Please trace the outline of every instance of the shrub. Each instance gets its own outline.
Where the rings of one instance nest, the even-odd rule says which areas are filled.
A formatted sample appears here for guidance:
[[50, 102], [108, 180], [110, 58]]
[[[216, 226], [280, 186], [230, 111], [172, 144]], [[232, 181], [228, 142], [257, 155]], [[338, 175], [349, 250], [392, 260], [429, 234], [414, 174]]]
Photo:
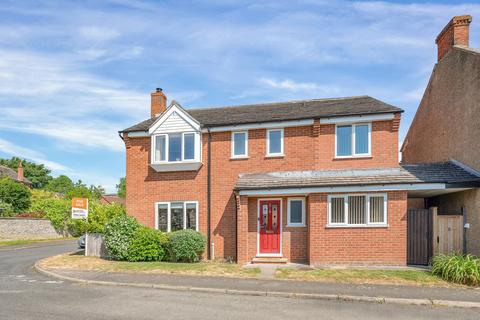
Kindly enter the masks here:
[[0, 200], [11, 205], [14, 212], [18, 213], [29, 208], [31, 202], [30, 200], [31, 194], [29, 188], [22, 184], [12, 180], [9, 178], [0, 178]]
[[438, 255], [433, 258], [432, 270], [432, 274], [439, 276], [445, 280], [456, 283], [470, 285], [480, 285], [480, 259], [472, 255], [450, 254], [452, 255]]
[[205, 249], [206, 244], [206, 240], [204, 236], [200, 233], [189, 229], [184, 230], [180, 230], [169, 234], [169, 242], [168, 246], [169, 254], [169, 258], [174, 262], [195, 262], [199, 261]]
[[[29, 210], [29, 212], [38, 214], [50, 220], [53, 226], [59, 233], [66, 234], [69, 230], [73, 228], [70, 222], [71, 204], [69, 200], [56, 198], [47, 198], [40, 197], [35, 200]], [[82, 233], [79, 231], [72, 235], [77, 236]]]
[[133, 240], [135, 236], [136, 232], [140, 227], [139, 223], [132, 217], [125, 215], [120, 215], [115, 217], [110, 221], [107, 224], [104, 229], [104, 236], [106, 248], [109, 255], [112, 259], [119, 260], [126, 260], [128, 257], [128, 251], [129, 247]]
[[12, 205], [1, 200], [0, 201], [0, 217], [10, 217], [14, 216], [14, 211]]
[[114, 218], [118, 216], [122, 216], [126, 214], [124, 206], [115, 203], [109, 204], [102, 204], [97, 201], [90, 201], [89, 212], [87, 221], [86, 226], [86, 232], [93, 233], [102, 233], [107, 223]]
[[141, 261], [160, 261], [164, 259], [165, 255], [165, 246], [168, 240], [167, 236], [163, 233], [157, 230], [144, 227], [142, 227], [137, 230], [131, 243], [128, 249], [128, 255], [127, 260], [132, 262]]

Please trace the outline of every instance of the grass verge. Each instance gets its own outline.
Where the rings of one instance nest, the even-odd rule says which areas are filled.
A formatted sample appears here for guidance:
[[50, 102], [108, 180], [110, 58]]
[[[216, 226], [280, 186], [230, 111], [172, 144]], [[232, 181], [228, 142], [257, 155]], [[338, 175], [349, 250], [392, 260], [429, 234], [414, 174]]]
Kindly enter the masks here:
[[60, 238], [40, 239], [28, 239], [10, 240], [0, 241], [0, 247], [17, 245], [21, 245], [34, 243], [45, 242], [55, 241], [66, 240], [73, 240], [77, 238], [69, 237], [67, 238]]
[[429, 286], [451, 286], [449, 283], [433, 275], [429, 271], [417, 270], [382, 270], [360, 269], [325, 269], [301, 270], [281, 268], [277, 270], [275, 277], [278, 279], [285, 279], [307, 281], [317, 281], [343, 283], [368, 284], [404, 285]]
[[242, 268], [242, 266], [235, 264], [220, 262], [179, 263], [163, 262], [136, 262], [114, 261], [93, 257], [86, 257], [78, 253], [70, 253], [56, 256], [41, 260], [40, 267], [50, 269], [91, 270], [95, 271], [116, 272], [148, 273], [177, 274], [212, 276], [238, 277], [245, 278], [256, 278], [260, 273], [260, 268]]

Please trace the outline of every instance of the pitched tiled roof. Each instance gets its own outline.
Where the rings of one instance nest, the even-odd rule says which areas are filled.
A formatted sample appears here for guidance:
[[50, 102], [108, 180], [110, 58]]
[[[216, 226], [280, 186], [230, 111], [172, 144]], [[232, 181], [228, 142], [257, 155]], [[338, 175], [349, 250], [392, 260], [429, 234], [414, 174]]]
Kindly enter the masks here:
[[438, 183], [456, 184], [461, 183], [470, 183], [480, 186], [480, 177], [467, 171], [459, 166], [451, 162], [444, 162], [440, 163], [418, 164], [403, 165], [398, 168], [370, 169], [336, 170], [308, 171], [280, 172], [247, 174], [241, 174], [238, 179], [236, 186], [236, 190], [263, 189], [313, 187], [344, 186], [349, 185], [372, 185], [395, 184]]
[[[8, 177], [12, 179], [13, 180], [18, 181], [18, 176], [16, 171], [8, 167], [0, 165], [0, 178], [3, 177]], [[33, 184], [26, 178], [24, 178], [24, 180], [20, 182], [22, 182], [29, 185]]]
[[[278, 121], [299, 120], [306, 119], [323, 118], [337, 116], [376, 114], [398, 112], [403, 112], [403, 110], [368, 96], [327, 99], [301, 100], [285, 102], [258, 104], [235, 106], [195, 109], [184, 109], [204, 127], [210, 127]], [[155, 122], [156, 118], [151, 118], [137, 124], [122, 131], [122, 132], [143, 131], [147, 131], [151, 125]]]

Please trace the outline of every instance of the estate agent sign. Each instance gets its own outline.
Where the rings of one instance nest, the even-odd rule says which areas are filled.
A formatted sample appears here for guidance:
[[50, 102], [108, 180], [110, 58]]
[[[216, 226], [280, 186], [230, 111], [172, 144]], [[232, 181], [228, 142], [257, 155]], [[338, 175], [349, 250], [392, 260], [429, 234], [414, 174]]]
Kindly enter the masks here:
[[88, 198], [72, 198], [72, 219], [86, 219], [88, 215]]

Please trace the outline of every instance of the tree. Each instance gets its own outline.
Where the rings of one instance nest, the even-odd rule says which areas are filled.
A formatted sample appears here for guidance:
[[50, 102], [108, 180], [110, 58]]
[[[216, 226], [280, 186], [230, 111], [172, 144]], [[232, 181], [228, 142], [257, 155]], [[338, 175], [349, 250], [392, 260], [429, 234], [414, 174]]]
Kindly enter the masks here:
[[2, 178], [0, 181], [0, 201], [11, 205], [14, 212], [18, 213], [23, 211], [29, 208], [31, 201], [31, 193], [28, 187], [9, 178]]
[[91, 185], [90, 187], [90, 191], [91, 197], [98, 199], [100, 199], [101, 198], [104, 193], [105, 195], [105, 189], [101, 186], [100, 185], [98, 186]]
[[53, 192], [60, 193], [65, 195], [69, 192], [74, 188], [74, 184], [70, 178], [64, 175], [61, 175], [49, 181], [45, 188], [45, 190]]
[[125, 177], [121, 177], [120, 180], [119, 184], [116, 185], [117, 191], [118, 196], [122, 198], [125, 198], [126, 196], [126, 179]]
[[0, 165], [6, 166], [16, 171], [20, 162], [21, 162], [24, 169], [24, 176], [32, 182], [32, 188], [42, 188], [46, 186], [46, 185], [52, 178], [50, 175], [50, 170], [46, 168], [43, 164], [36, 164], [27, 160], [23, 160], [17, 157], [13, 157], [10, 159], [0, 159]]

